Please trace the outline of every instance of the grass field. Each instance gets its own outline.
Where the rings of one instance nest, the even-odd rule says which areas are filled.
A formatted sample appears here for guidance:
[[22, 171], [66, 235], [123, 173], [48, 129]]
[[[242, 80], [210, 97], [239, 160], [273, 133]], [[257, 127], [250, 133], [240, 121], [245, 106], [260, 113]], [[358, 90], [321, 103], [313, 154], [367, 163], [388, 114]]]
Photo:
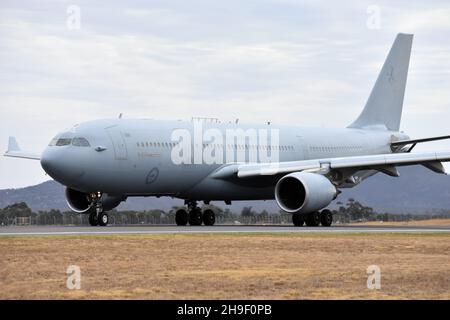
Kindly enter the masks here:
[[384, 226], [449, 226], [450, 224], [450, 219], [431, 219], [427, 220], [418, 220], [395, 222], [397, 221], [389, 221], [385, 222], [381, 221], [371, 221], [349, 224], [352, 225], [358, 226], [362, 225], [373, 226], [379, 225]]
[[[170, 235], [22, 237], [0, 238], [0, 299], [118, 299], [304, 299], [450, 299], [450, 235], [441, 234], [203, 234], [199, 235]], [[69, 290], [66, 286], [67, 275], [66, 270], [69, 265], [78, 265], [81, 269], [81, 290]], [[368, 265], [378, 265], [381, 269], [381, 290], [367, 290], [367, 269]]]

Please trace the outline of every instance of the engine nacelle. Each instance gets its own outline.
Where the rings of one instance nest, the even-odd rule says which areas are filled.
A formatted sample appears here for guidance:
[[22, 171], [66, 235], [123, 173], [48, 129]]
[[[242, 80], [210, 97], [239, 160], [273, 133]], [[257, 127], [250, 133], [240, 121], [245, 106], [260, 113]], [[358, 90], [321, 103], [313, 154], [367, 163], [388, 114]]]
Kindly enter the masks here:
[[101, 201], [103, 210], [108, 211], [109, 211], [117, 207], [120, 203], [126, 199], [125, 197], [121, 196], [112, 196], [104, 194], [103, 194], [101, 198]]
[[85, 213], [91, 209], [93, 205], [92, 196], [88, 193], [81, 192], [70, 188], [66, 188], [65, 193], [67, 203], [70, 209], [78, 213]]
[[329, 205], [337, 196], [337, 191], [334, 185], [324, 176], [319, 174], [306, 172], [295, 172], [282, 177], [278, 182], [275, 188], [275, 198], [280, 208], [285, 211], [291, 213], [310, 213], [321, 209]]
[[[75, 190], [70, 188], [66, 188], [65, 194], [67, 203], [70, 209], [78, 213], [86, 213], [94, 206], [94, 202], [91, 193], [86, 193]], [[104, 211], [108, 211], [113, 209], [119, 205], [125, 198], [121, 196], [112, 196], [105, 194], [103, 194], [100, 199], [101, 204]]]

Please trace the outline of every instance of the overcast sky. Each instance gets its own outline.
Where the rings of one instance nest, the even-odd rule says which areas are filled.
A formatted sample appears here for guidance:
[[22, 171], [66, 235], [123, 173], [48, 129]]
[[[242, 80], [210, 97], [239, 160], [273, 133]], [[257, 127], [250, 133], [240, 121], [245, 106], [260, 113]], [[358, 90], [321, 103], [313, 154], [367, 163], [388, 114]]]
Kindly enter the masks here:
[[[189, 119], [193, 116], [217, 117], [226, 120], [239, 118], [241, 122], [267, 122], [306, 125], [344, 127], [353, 121], [361, 110], [396, 34], [402, 32], [415, 33], [401, 128], [412, 137], [450, 134], [450, 1], [356, 1], [238, 0], [216, 1], [207, 0], [115, 1], [2, 1], [0, 5], [0, 152], [6, 151], [8, 135], [16, 136], [23, 150], [42, 151], [56, 133], [77, 123], [99, 118], [114, 118], [120, 113], [129, 118]], [[0, 157], [0, 188], [22, 187], [48, 180], [37, 161]], [[416, 150], [450, 148], [450, 143], [440, 142]]]

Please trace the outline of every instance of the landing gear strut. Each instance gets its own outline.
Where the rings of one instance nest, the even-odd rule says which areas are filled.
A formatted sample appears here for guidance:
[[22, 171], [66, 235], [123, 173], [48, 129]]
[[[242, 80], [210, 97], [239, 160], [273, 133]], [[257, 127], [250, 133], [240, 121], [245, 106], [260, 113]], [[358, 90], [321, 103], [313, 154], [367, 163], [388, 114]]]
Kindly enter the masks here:
[[203, 217], [201, 209], [198, 207], [197, 206], [197, 202], [195, 201], [190, 201], [187, 203], [189, 214], [189, 224], [192, 226], [201, 226]]

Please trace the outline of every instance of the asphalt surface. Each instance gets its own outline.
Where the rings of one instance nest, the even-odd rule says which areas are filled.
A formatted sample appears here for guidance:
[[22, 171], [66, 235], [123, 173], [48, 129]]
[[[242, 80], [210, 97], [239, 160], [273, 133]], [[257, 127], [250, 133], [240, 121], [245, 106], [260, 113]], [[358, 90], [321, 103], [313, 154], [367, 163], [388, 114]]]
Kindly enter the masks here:
[[205, 226], [191, 226], [181, 227], [164, 225], [166, 226], [111, 226], [103, 227], [73, 226], [7, 226], [0, 227], [0, 237], [5, 236], [36, 236], [69, 235], [108, 235], [131, 234], [186, 234], [205, 233], [209, 234], [214, 233], [450, 233], [450, 226], [344, 226], [322, 227], [299, 227], [279, 225], [274, 226], [252, 225], [221, 225], [209, 227]]

